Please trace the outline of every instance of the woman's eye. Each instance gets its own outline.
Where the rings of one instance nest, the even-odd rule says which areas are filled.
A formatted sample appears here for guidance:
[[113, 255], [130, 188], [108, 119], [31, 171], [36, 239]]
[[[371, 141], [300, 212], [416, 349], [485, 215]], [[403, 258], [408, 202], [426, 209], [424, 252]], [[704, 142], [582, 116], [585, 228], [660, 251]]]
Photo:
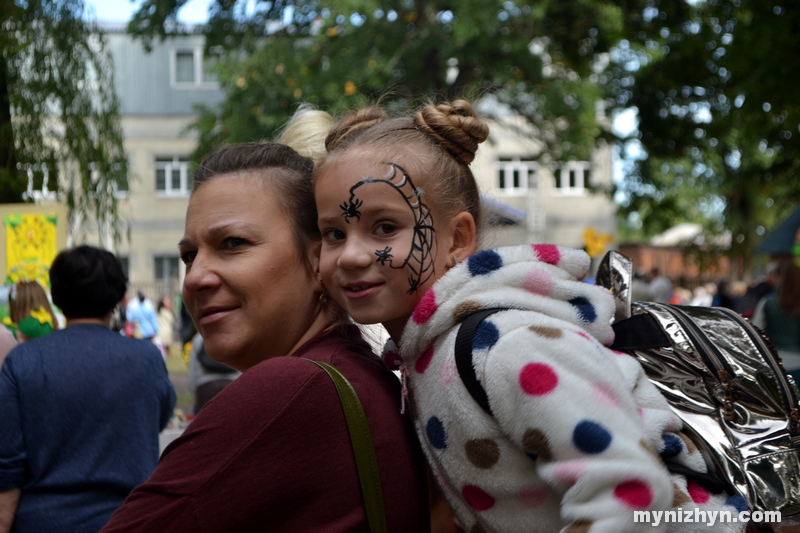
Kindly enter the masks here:
[[196, 251], [186, 251], [188, 252], [183, 252], [180, 254], [180, 258], [185, 265], [187, 265], [191, 263], [192, 262], [196, 255]]
[[226, 248], [230, 249], [239, 247], [247, 243], [246, 242], [245, 239], [237, 237], [230, 237], [225, 239], [225, 244]]
[[393, 233], [396, 231], [396, 227], [394, 224], [384, 223], [379, 225], [376, 229], [376, 233], [380, 235], [388, 235]]

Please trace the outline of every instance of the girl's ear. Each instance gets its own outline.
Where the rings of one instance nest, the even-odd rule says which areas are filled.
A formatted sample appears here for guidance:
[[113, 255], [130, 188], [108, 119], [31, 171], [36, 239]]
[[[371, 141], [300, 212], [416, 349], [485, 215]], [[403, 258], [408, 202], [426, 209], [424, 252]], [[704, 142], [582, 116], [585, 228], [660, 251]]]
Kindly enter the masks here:
[[312, 277], [313, 277], [313, 285], [314, 291], [320, 292], [324, 291], [324, 287], [322, 283], [319, 268], [320, 262], [321, 242], [317, 241], [308, 246], [308, 254]]
[[477, 245], [477, 230], [475, 221], [471, 213], [463, 211], [455, 216], [452, 221], [452, 241], [448, 256], [456, 258], [457, 262], [461, 262], [465, 260], [475, 252]]

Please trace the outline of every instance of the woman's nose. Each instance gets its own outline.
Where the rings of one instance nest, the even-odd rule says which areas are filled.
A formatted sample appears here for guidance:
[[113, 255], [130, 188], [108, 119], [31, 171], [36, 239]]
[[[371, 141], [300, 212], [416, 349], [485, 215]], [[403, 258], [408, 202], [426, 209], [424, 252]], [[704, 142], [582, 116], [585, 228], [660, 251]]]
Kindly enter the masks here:
[[220, 283], [220, 276], [215, 267], [212, 258], [206, 257], [206, 255], [198, 252], [192, 262], [187, 266], [184, 281], [184, 290], [190, 292], [199, 292], [217, 287]]

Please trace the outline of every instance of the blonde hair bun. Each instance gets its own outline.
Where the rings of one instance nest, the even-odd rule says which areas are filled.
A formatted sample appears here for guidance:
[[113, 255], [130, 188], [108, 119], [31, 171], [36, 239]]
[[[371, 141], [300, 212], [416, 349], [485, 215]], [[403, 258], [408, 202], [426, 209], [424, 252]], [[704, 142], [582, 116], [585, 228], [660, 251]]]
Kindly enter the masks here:
[[479, 144], [488, 138], [489, 128], [485, 123], [475, 116], [472, 106], [466, 100], [457, 100], [450, 103], [445, 103], [437, 105], [428, 105], [414, 115], [414, 123], [416, 127], [437, 142], [450, 153], [460, 162], [468, 164], [473, 161]]
[[334, 150], [346, 140], [354, 138], [359, 133], [365, 130], [373, 125], [386, 120], [388, 117], [384, 111], [375, 107], [369, 107], [358, 110], [357, 112], [343, 118], [332, 127], [325, 140], [326, 151], [330, 152]]

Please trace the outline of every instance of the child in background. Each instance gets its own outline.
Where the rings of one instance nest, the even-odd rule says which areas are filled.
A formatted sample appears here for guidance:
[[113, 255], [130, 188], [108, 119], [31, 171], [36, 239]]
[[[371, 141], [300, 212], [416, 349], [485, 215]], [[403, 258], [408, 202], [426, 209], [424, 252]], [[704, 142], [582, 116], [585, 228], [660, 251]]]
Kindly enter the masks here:
[[[734, 513], [746, 507], [741, 496], [714, 495], [691, 480], [666, 472], [664, 458], [703, 472], [706, 464], [691, 442], [678, 432], [681, 424], [633, 358], [604, 348], [612, 342], [613, 299], [604, 289], [580, 282], [590, 268], [585, 252], [548, 245], [523, 245], [475, 253], [481, 219], [479, 190], [468, 166], [489, 131], [464, 100], [450, 104], [428, 105], [412, 117], [389, 119], [381, 110], [365, 108], [334, 125], [326, 141], [328, 153], [315, 170], [315, 190], [322, 241], [319, 270], [327, 292], [359, 323], [383, 323], [392, 338], [383, 354], [387, 364], [398, 364], [408, 384], [408, 399], [419, 437], [433, 472], [466, 532], [588, 532], [653, 531], [653, 525], [633, 522], [633, 510], [723, 509]], [[483, 410], [468, 393], [456, 369], [454, 343], [460, 322], [475, 311], [497, 307], [509, 308], [486, 319], [478, 329], [471, 348], [475, 373], [486, 392], [490, 413]], [[714, 524], [666, 524], [669, 531], [742, 531], [742, 524]]]
[[58, 329], [58, 321], [52, 308], [46, 292], [38, 282], [25, 280], [14, 285], [9, 293], [9, 316], [5, 323], [20, 343], [27, 340], [40, 337]]

